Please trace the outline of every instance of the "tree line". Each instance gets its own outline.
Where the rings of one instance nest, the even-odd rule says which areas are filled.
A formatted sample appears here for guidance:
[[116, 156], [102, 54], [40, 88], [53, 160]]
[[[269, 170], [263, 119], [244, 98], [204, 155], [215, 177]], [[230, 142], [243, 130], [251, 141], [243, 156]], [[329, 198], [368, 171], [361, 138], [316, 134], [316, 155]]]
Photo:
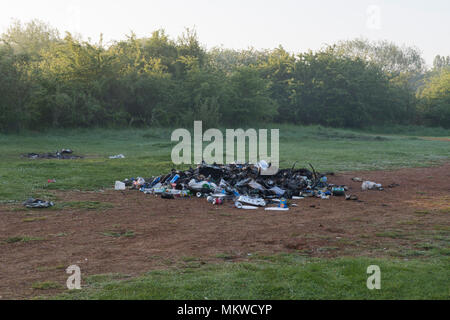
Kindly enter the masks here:
[[419, 51], [411, 47], [402, 47], [387, 41], [372, 42], [362, 39], [339, 42], [316, 51], [293, 54], [280, 47], [270, 50], [234, 50], [223, 48], [204, 49], [195, 31], [188, 29], [178, 39], [172, 39], [162, 30], [156, 30], [148, 37], [138, 38], [133, 33], [124, 40], [109, 43], [85, 41], [67, 32], [63, 38], [57, 30], [37, 19], [28, 23], [14, 22], [0, 38], [0, 131], [5, 132], [27, 129], [34, 130], [63, 127], [188, 126], [195, 120], [202, 120], [207, 126], [260, 124], [266, 122], [309, 124], [342, 127], [361, 127], [373, 125], [410, 124], [450, 127], [450, 57], [436, 56], [432, 69], [427, 69]]

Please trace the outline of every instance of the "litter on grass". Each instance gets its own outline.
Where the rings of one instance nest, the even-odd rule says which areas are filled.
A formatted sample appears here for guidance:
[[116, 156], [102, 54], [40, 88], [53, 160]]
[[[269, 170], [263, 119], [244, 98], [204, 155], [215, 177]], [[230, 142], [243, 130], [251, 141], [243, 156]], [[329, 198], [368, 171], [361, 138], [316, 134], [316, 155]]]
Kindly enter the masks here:
[[124, 183], [120, 181], [116, 181], [115, 184], [115, 190], [125, 190], [126, 188], [125, 183]]
[[109, 156], [109, 159], [122, 159], [126, 157], [122, 154], [117, 154], [119, 155], [115, 155]]
[[378, 183], [370, 181], [364, 181], [362, 184], [361, 188], [363, 191], [370, 190], [378, 190], [382, 191], [383, 189], [382, 185]]
[[62, 149], [62, 150], [54, 152], [55, 153], [41, 153], [43, 154], [35, 153], [30, 153], [22, 155], [22, 157], [25, 157], [31, 159], [80, 159], [84, 157], [82, 156], [74, 155], [72, 150], [70, 149]]

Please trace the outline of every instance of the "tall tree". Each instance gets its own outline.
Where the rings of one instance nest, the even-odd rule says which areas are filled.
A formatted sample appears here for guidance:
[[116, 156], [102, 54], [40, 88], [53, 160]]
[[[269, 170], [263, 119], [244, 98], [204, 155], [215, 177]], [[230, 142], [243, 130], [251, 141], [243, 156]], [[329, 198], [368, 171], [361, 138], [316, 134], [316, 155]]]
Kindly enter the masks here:
[[341, 41], [336, 45], [340, 52], [351, 57], [357, 57], [376, 64], [385, 72], [394, 76], [403, 73], [420, 73], [424, 71], [425, 63], [418, 48], [405, 46], [401, 47], [392, 42], [386, 40], [374, 41], [372, 42], [366, 39], [359, 38], [348, 41]]
[[423, 122], [428, 125], [435, 125], [450, 128], [450, 68], [444, 68], [426, 80], [426, 84], [418, 91], [418, 98], [420, 99], [419, 110]]
[[37, 59], [41, 50], [48, 48], [53, 43], [58, 42], [60, 38], [58, 30], [45, 23], [42, 21], [36, 19], [24, 24], [17, 20], [15, 20], [1, 37], [2, 41], [10, 45], [16, 54], [24, 55], [31, 59]]

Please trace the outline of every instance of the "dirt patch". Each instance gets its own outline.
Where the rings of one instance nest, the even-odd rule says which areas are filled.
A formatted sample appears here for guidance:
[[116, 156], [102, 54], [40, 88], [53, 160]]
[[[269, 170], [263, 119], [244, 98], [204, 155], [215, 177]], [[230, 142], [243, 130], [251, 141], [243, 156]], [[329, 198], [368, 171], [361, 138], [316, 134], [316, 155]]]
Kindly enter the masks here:
[[[268, 254], [284, 252], [298, 252], [309, 256], [332, 257], [347, 255], [383, 256], [400, 248], [411, 248], [436, 230], [448, 237], [448, 228], [450, 200], [448, 196], [450, 189], [450, 163], [439, 167], [405, 169], [389, 171], [346, 173], [328, 177], [332, 183], [349, 185], [351, 193], [356, 194], [360, 201], [347, 201], [342, 197], [335, 197], [329, 200], [310, 198], [292, 201], [299, 207], [293, 207], [287, 212], [256, 210], [237, 210], [230, 201], [221, 206], [213, 206], [202, 198], [165, 200], [135, 191], [74, 192], [56, 192], [57, 203], [78, 203], [75, 205], [52, 209], [20, 211], [19, 207], [0, 206], [0, 294], [1, 298], [27, 298], [38, 295], [61, 292], [61, 289], [51, 287], [41, 290], [38, 283], [55, 282], [64, 286], [68, 276], [62, 268], [76, 263], [81, 269], [83, 276], [106, 273], [117, 273], [135, 276], [150, 270], [176, 266], [194, 258], [203, 262], [244, 260], [256, 254]], [[361, 183], [352, 181], [354, 176], [378, 182], [386, 186], [395, 183], [400, 185], [381, 191], [361, 191]], [[97, 205], [109, 203], [111, 207]]]
[[419, 137], [424, 140], [437, 141], [450, 141], [450, 137]]

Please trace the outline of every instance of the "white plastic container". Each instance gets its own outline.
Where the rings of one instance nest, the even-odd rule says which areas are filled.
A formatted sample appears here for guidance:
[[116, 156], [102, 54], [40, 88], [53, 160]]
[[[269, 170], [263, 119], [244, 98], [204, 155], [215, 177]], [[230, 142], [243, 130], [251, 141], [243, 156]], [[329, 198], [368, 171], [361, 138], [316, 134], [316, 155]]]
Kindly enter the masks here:
[[120, 181], [116, 181], [115, 184], [115, 190], [125, 190], [126, 188], [125, 183], [124, 183]]

